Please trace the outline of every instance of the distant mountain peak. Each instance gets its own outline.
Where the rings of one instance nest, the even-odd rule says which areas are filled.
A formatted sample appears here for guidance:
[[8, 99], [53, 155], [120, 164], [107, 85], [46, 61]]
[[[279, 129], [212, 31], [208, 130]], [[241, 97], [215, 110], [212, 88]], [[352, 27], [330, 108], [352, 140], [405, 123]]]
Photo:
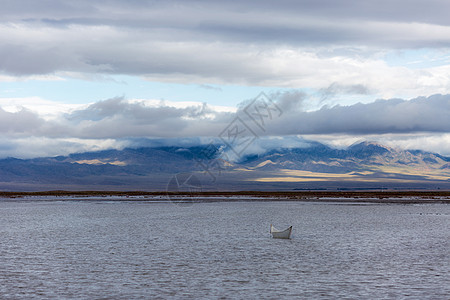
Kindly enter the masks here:
[[381, 144], [377, 142], [369, 141], [363, 141], [365, 142], [361, 142], [354, 144], [347, 148], [347, 151], [357, 156], [358, 158], [369, 157], [377, 155], [385, 155], [391, 153], [395, 153], [398, 151], [397, 150]]
[[371, 147], [375, 147], [382, 148], [388, 150], [393, 150], [393, 149], [389, 147], [378, 142], [372, 141], [364, 141], [360, 142], [357, 142], [348, 147], [350, 148], [354, 148]]

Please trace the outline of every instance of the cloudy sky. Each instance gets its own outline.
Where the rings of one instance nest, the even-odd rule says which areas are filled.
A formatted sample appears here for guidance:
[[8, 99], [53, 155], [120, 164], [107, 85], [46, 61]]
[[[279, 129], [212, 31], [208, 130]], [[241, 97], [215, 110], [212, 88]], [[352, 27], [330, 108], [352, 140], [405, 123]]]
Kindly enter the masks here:
[[424, 149], [450, 156], [450, 31], [450, 2], [436, 0], [366, 1], [362, 0], [260, 1], [180, 1], [114, 1], [0, 0], [0, 156], [30, 157], [66, 154], [71, 152], [125, 147], [149, 139], [198, 138], [202, 140], [219, 136], [252, 99], [264, 92], [278, 107], [280, 113], [257, 136], [315, 139], [340, 147], [362, 140], [376, 140], [394, 147]]

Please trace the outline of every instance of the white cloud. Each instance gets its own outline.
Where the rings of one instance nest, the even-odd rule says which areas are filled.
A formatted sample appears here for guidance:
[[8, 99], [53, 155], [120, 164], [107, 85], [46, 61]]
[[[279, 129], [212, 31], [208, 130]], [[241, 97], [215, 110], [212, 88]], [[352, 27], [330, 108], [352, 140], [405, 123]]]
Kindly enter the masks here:
[[[177, 102], [168, 100], [146, 99], [131, 99], [127, 101], [128, 103], [141, 105], [145, 107], [164, 107], [164, 106], [176, 108], [185, 108], [197, 106], [202, 106], [205, 104], [201, 102], [189, 101]], [[209, 108], [217, 112], [228, 112], [233, 113], [238, 110], [234, 107], [219, 105], [212, 105], [208, 104]]]
[[441, 154], [446, 156], [450, 156], [450, 133], [445, 133], [443, 134], [418, 134], [406, 136], [391, 136], [381, 137], [377, 140], [379, 140], [387, 145], [394, 147], [399, 147], [403, 149], [418, 149], [433, 152], [437, 152]]
[[0, 158], [9, 157], [22, 158], [49, 157], [64, 155], [68, 155], [74, 153], [79, 153], [91, 151], [97, 151], [109, 149], [122, 149], [129, 145], [128, 141], [123, 141], [112, 139], [104, 139], [100, 140], [96, 139], [59, 138], [36, 137], [25, 137], [21, 138], [2, 139], [0, 143]]
[[7, 112], [12, 113], [16, 113], [24, 109], [26, 109], [35, 113], [45, 120], [50, 120], [58, 118], [61, 114], [65, 113], [69, 113], [74, 110], [82, 108], [88, 106], [85, 104], [69, 104], [47, 100], [39, 97], [24, 97], [20, 98], [0, 98], [0, 108]]
[[420, 150], [438, 153], [445, 156], [450, 156], [450, 133], [415, 133], [413, 134], [387, 134], [379, 135], [375, 134], [369, 135], [304, 135], [305, 138], [319, 141], [336, 148], [345, 148], [353, 144], [365, 141], [376, 141], [382, 144], [396, 149], [411, 150]]

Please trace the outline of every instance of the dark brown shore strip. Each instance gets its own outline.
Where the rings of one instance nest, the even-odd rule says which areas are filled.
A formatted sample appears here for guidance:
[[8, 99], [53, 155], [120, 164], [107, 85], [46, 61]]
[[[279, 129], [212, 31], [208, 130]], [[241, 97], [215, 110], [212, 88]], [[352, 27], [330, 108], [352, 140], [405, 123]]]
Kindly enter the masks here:
[[[243, 191], [231, 192], [227, 191], [219, 192], [197, 192], [193, 193], [179, 192], [156, 192], [134, 191], [125, 191], [121, 192], [115, 191], [44, 191], [42, 192], [0, 192], [0, 198], [8, 199], [42, 197], [55, 197], [59, 198], [70, 197], [76, 198], [89, 197], [132, 197], [128, 200], [135, 201], [152, 201], [148, 197], [166, 197], [167, 199], [189, 201], [197, 202], [246, 201], [293, 201], [316, 202], [343, 202], [366, 203], [399, 203], [404, 204], [427, 203], [443, 203], [450, 204], [450, 191], [263, 191]], [[140, 196], [144, 197], [139, 199], [133, 198]]]

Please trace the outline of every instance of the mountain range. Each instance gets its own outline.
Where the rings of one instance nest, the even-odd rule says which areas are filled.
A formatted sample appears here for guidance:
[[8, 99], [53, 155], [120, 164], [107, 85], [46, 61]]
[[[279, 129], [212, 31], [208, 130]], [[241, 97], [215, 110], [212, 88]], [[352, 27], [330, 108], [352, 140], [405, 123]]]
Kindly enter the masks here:
[[[450, 189], [450, 157], [418, 150], [405, 150], [395, 149], [373, 142], [364, 142], [353, 145], [345, 149], [336, 149], [318, 142], [310, 142], [308, 146], [297, 148], [277, 148], [257, 154], [250, 154], [243, 156], [237, 161], [229, 160], [227, 155], [223, 152], [224, 146], [219, 144], [202, 145], [186, 147], [175, 146], [131, 148], [80, 153], [63, 156], [28, 159], [6, 158], [0, 160], [0, 191], [83, 190], [159, 191], [195, 188], [205, 190], [328, 190], [371, 189], [414, 189], [419, 190]], [[194, 177], [196, 183], [188, 184]]]

